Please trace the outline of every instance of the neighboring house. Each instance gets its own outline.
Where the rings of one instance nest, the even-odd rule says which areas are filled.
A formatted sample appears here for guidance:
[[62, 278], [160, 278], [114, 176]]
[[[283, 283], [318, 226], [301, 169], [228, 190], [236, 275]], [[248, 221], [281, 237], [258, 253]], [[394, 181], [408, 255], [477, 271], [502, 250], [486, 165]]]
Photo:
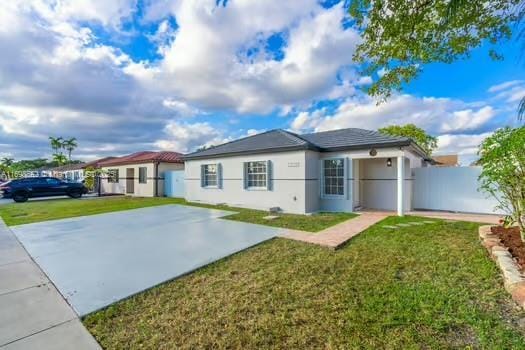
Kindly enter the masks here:
[[68, 164], [50, 169], [52, 173], [48, 176], [53, 176], [59, 178], [72, 182], [82, 182], [85, 177], [85, 170], [88, 168], [92, 168], [96, 169], [100, 167], [100, 163], [106, 161], [116, 158], [114, 157], [106, 157], [88, 162], [82, 163]]
[[412, 168], [427, 166], [427, 156], [417, 144], [408, 138], [387, 136], [374, 131], [353, 128], [299, 135], [283, 130], [274, 130], [240, 139], [214, 147], [185, 155], [185, 188], [187, 200], [214, 203], [220, 203], [267, 210], [273, 207], [292, 213], [310, 213], [324, 211], [353, 211], [360, 208], [395, 210], [401, 215], [412, 207]]
[[67, 164], [62, 166], [56, 167], [51, 169], [51, 176], [63, 179], [70, 182], [81, 182], [84, 178], [84, 171], [83, 169], [84, 163], [76, 163], [74, 164]]
[[164, 172], [171, 170], [184, 170], [184, 162], [182, 159], [182, 154], [175, 152], [161, 152], [143, 151], [101, 162], [99, 164], [102, 170], [106, 174], [102, 177], [101, 184], [101, 189], [102, 193], [125, 194], [148, 197], [159, 196], [164, 196]]
[[440, 167], [455, 167], [460, 165], [459, 163], [459, 159], [457, 154], [453, 154], [451, 155], [444, 155], [434, 156], [432, 157], [433, 163], [431, 163], [435, 166]]

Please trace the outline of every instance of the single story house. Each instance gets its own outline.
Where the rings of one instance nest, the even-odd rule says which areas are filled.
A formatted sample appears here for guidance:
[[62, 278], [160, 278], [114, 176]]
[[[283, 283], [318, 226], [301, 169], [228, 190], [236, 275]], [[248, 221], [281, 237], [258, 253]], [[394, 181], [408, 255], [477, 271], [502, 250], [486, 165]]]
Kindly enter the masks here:
[[90, 168], [98, 169], [100, 163], [114, 158], [116, 157], [104, 157], [106, 158], [97, 159], [92, 161], [72, 164], [68, 164], [50, 169], [51, 173], [49, 176], [60, 178], [72, 182], [82, 182], [85, 177], [85, 169]]
[[278, 207], [281, 211], [301, 214], [328, 211], [355, 211], [361, 208], [395, 210], [401, 215], [412, 208], [412, 168], [427, 166], [428, 158], [424, 151], [410, 138], [388, 136], [375, 131], [351, 128], [299, 135], [285, 130], [272, 130], [185, 155], [185, 188], [187, 200], [211, 203], [224, 203], [235, 206], [266, 210]]
[[172, 170], [184, 170], [184, 162], [180, 153], [164, 151], [160, 152], [147, 151], [144, 151], [108, 160], [98, 163], [104, 174], [101, 178], [101, 192], [105, 194], [123, 194], [147, 197], [164, 196], [164, 172]]

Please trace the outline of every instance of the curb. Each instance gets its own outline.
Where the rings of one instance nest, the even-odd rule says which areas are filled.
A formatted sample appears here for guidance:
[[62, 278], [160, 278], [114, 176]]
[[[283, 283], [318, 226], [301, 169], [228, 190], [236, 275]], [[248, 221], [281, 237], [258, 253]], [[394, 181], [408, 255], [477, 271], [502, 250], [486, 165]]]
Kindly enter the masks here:
[[497, 235], [493, 234], [491, 230], [492, 225], [479, 226], [479, 235], [482, 245], [486, 248], [489, 253], [490, 257], [494, 260], [501, 271], [504, 279], [504, 286], [507, 292], [511, 294], [513, 300], [523, 309], [525, 309], [525, 276], [521, 273], [518, 265], [506, 247], [504, 247]]

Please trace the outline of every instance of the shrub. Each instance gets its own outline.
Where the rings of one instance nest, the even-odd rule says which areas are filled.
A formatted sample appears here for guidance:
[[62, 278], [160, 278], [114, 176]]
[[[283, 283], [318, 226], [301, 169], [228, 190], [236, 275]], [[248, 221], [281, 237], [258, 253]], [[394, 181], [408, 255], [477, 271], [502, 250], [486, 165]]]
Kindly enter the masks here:
[[496, 198], [499, 204], [496, 208], [504, 211], [509, 214], [509, 223], [519, 225], [522, 240], [525, 241], [525, 127], [511, 128], [507, 127], [498, 130], [492, 135], [484, 140], [480, 146], [479, 152], [480, 160], [479, 162], [482, 166], [482, 172], [480, 176], [480, 188], [491, 195]]
[[89, 191], [93, 191], [95, 187], [95, 183], [96, 175], [95, 169], [92, 167], [88, 167], [83, 171], [85, 171], [85, 175], [84, 184]]

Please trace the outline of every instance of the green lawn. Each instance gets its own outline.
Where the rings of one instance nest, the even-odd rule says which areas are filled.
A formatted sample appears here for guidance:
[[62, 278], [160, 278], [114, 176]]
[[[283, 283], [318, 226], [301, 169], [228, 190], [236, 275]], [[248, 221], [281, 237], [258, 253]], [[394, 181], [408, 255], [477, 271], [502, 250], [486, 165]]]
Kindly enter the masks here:
[[8, 226], [58, 219], [132, 209], [168, 204], [179, 204], [236, 211], [238, 213], [225, 218], [232, 220], [307, 231], [316, 232], [356, 216], [352, 213], [324, 213], [308, 216], [304, 215], [282, 214], [276, 219], [269, 221], [262, 218], [270, 213], [263, 211], [201, 204], [197, 203], [190, 203], [180, 198], [143, 198], [119, 196], [100, 199], [85, 200], [59, 199], [40, 201], [31, 201], [24, 203], [16, 203], [0, 206], [0, 215]]
[[525, 317], [525, 312], [516, 309], [503, 287], [497, 268], [478, 241], [476, 224], [444, 222], [391, 230], [381, 226], [417, 219], [391, 217], [367, 230], [337, 252], [313, 245], [282, 239], [275, 239], [215, 263], [186, 276], [135, 296], [85, 318], [83, 322], [105, 349], [194, 349], [198, 348], [219, 349], [231, 348], [254, 349], [421, 349], [462, 348], [525, 349], [524, 330], [519, 328], [518, 321]]

